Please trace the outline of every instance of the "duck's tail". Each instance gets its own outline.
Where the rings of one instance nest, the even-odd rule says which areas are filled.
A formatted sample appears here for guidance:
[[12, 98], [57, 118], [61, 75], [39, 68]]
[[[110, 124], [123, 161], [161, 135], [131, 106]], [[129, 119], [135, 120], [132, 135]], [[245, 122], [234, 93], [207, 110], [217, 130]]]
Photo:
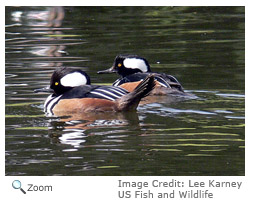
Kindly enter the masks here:
[[117, 105], [118, 111], [126, 111], [135, 110], [137, 107], [141, 99], [149, 95], [150, 93], [154, 88], [156, 83], [155, 82], [154, 75], [150, 74], [131, 92], [130, 93], [123, 96], [115, 102], [117, 102]]

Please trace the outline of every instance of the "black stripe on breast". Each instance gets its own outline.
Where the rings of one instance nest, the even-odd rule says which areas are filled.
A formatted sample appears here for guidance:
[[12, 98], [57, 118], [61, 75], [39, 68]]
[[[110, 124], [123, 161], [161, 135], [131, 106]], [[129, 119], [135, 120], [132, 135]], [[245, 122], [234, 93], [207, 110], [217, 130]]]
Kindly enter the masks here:
[[53, 115], [53, 111], [52, 111], [54, 107], [59, 101], [62, 96], [56, 96], [52, 94], [46, 99], [46, 100], [44, 104], [44, 112], [48, 114], [49, 115]]

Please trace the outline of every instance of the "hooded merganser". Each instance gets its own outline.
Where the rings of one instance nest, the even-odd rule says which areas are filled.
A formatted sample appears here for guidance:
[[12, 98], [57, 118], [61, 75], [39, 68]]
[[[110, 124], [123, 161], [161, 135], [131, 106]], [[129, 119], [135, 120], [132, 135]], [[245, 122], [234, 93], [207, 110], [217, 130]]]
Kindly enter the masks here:
[[155, 73], [151, 72], [150, 65], [146, 59], [137, 55], [118, 55], [115, 59], [112, 67], [106, 70], [98, 71], [99, 74], [106, 73], [114, 73], [114, 72], [118, 73], [121, 77], [114, 82], [112, 86], [119, 86], [131, 92], [144, 78], [151, 74], [153, 74], [156, 81], [156, 85], [154, 89], [150, 94], [156, 95], [176, 94], [175, 93], [181, 94], [185, 94], [182, 86], [174, 76], [168, 75], [164, 73]]
[[64, 68], [57, 68], [52, 75], [50, 83], [50, 87], [35, 90], [35, 92], [53, 92], [46, 100], [44, 106], [44, 110], [47, 114], [52, 115], [57, 115], [57, 112], [62, 115], [64, 111], [65, 113], [75, 112], [100, 111], [124, 111], [135, 110], [139, 103], [142, 98], [148, 95], [155, 85], [154, 77], [155, 76], [151, 75], [145, 78], [133, 91], [129, 93], [128, 91], [121, 87], [109, 86], [91, 85], [89, 76], [83, 71], [70, 68], [62, 67]]

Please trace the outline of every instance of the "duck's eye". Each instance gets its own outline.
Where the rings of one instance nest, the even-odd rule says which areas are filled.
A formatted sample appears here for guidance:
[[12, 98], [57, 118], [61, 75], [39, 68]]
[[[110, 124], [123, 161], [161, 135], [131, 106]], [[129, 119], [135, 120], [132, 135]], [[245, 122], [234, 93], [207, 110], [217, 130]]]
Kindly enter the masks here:
[[59, 85], [59, 83], [57, 82], [55, 82], [55, 86]]
[[123, 65], [120, 63], [116, 66], [121, 67]]

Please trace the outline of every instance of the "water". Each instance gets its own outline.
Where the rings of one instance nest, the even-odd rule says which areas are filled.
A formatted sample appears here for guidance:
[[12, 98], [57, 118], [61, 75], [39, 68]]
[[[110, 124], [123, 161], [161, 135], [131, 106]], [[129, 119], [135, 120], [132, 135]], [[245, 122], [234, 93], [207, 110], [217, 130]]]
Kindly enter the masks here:
[[[186, 175], [245, 175], [245, 169], [245, 65], [244, 61], [245, 45], [245, 24], [244, 7], [63, 7], [6, 7], [6, 64], [5, 71], [6, 129], [5, 140], [6, 156], [5, 169], [6, 175], [165, 175], [169, 176]], [[60, 66], [83, 68], [91, 77], [92, 83], [109, 85], [119, 77], [115, 75], [97, 75], [96, 72], [110, 67], [116, 55], [126, 53], [137, 54], [147, 58], [153, 71], [167, 73], [175, 76], [182, 84], [187, 92], [195, 95], [195, 99], [172, 99], [168, 97], [160, 97], [139, 106], [136, 113], [76, 114], [71, 117], [46, 117], [43, 111], [43, 103], [48, 94], [35, 94], [32, 90], [47, 86], [54, 69]]]

